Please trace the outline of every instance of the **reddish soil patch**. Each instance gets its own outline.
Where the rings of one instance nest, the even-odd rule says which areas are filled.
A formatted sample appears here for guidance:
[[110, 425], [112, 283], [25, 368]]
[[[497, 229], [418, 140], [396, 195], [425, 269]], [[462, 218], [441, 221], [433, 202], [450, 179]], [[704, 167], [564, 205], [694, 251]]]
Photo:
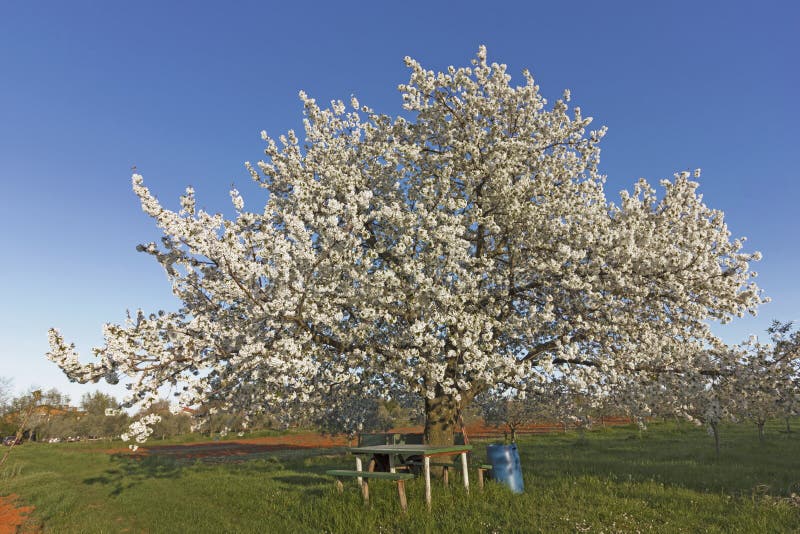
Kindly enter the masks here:
[[18, 498], [15, 494], [11, 494], [4, 497], [0, 495], [0, 534], [15, 534], [21, 530], [24, 532], [34, 532], [30, 529], [22, 530], [28, 519], [29, 514], [33, 511], [34, 507], [30, 506], [17, 506], [16, 502]]
[[[481, 421], [467, 424], [465, 429], [468, 439], [473, 438], [485, 438], [502, 437], [506, 429], [502, 426], [497, 427], [488, 425]], [[525, 425], [517, 428], [517, 434], [539, 434], [565, 431], [564, 424], [555, 422], [546, 422], [542, 423]], [[624, 417], [607, 417], [605, 418], [593, 421], [594, 427], [627, 425], [633, 422], [630, 418]], [[410, 426], [408, 427], [400, 427], [390, 430], [389, 433], [422, 433], [425, 429], [421, 426]], [[574, 429], [574, 426], [568, 424], [566, 430]]]
[[246, 456], [280, 450], [285, 450], [311, 448], [328, 448], [343, 447], [350, 444], [345, 436], [339, 436], [321, 435], [316, 433], [304, 433], [277, 436], [245, 438], [229, 441], [192, 442], [175, 445], [148, 445], [140, 447], [136, 452], [132, 452], [128, 449], [109, 449], [102, 451], [111, 454], [124, 454], [132, 456], [138, 456], [155, 455], [176, 458], [192, 458]]
[[[104, 453], [126, 455], [139, 458], [150, 455], [155, 455], [179, 459], [226, 458], [232, 461], [245, 460], [255, 455], [274, 451], [313, 448], [328, 448], [343, 447], [356, 444], [343, 436], [322, 435], [317, 433], [298, 433], [277, 436], [245, 438], [229, 441], [209, 441], [160, 446], [152, 442], [133, 452], [126, 448], [106, 449]], [[504, 435], [504, 428], [488, 426], [480, 421], [466, 426], [467, 439], [500, 437]], [[534, 434], [565, 431], [563, 425], [558, 423], [543, 423], [523, 426], [517, 430], [517, 434]], [[623, 425], [632, 422], [627, 418], [607, 418], [595, 422], [596, 426], [605, 425]], [[423, 426], [411, 426], [391, 429], [388, 433], [423, 433]]]

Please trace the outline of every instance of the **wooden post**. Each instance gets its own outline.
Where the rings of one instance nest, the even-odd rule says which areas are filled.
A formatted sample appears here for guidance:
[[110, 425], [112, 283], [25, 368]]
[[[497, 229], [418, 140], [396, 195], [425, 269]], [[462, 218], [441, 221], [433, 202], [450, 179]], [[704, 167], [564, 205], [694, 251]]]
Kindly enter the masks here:
[[407, 501], [406, 497], [404, 484], [404, 480], [398, 480], [397, 483], [398, 487], [398, 491], [401, 509], [405, 513], [407, 510]]
[[336, 482], [336, 487], [338, 491], [339, 494], [343, 493], [343, 485], [341, 481], [342, 480], [337, 479]]
[[481, 490], [484, 488], [484, 470], [480, 467], [479, 466], [477, 470], [478, 478], [478, 485]]
[[463, 479], [466, 492], [469, 493], [469, 482], [468, 473], [467, 456], [467, 452], [461, 453], [461, 458], [463, 474]]
[[365, 506], [369, 504], [369, 488], [368, 479], [363, 479], [361, 488]]
[[445, 487], [449, 487], [449, 477], [448, 472], [449, 474], [449, 469], [447, 466], [443, 466], [443, 483]]
[[431, 493], [430, 470], [430, 457], [426, 456], [424, 458], [423, 464], [425, 483], [425, 495], [426, 505], [429, 512], [431, 509]]
[[[360, 457], [358, 456], [357, 455], [355, 459], [356, 463], [356, 470], [358, 471], [362, 471], [362, 461]], [[361, 477], [357, 477], [357, 481], [359, 485], [359, 486], [363, 486], [363, 480]]]

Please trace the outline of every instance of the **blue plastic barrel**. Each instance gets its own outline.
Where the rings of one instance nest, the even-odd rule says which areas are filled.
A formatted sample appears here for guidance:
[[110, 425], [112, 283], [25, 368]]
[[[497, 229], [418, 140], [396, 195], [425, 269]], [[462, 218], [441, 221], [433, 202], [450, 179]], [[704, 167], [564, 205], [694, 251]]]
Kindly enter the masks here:
[[492, 466], [492, 478], [505, 484], [515, 493], [524, 493], [524, 487], [520, 458], [516, 444], [505, 445], [497, 444], [487, 445], [487, 453], [488, 461]]

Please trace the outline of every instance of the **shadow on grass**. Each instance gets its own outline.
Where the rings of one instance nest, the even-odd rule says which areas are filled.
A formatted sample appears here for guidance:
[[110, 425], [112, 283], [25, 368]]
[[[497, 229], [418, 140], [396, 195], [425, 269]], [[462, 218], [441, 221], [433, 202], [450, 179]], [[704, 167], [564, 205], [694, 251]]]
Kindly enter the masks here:
[[133, 457], [126, 455], [112, 455], [112, 461], [117, 467], [108, 470], [101, 476], [84, 479], [83, 483], [89, 485], [101, 485], [110, 487], [110, 495], [116, 496], [148, 479], [178, 479], [181, 475], [182, 467], [174, 460], [155, 457]]
[[294, 491], [299, 491], [307, 498], [315, 498], [323, 496], [326, 492], [325, 487], [333, 481], [324, 474], [326, 470], [337, 466], [316, 464], [316, 459], [310, 459], [314, 464], [310, 466], [304, 466], [309, 457], [289, 457], [286, 462], [274, 456], [243, 461], [225, 462], [217, 467], [209, 465], [202, 459], [184, 459], [159, 456], [132, 456], [125, 454], [111, 455], [112, 468], [107, 470], [100, 475], [83, 479], [83, 484], [108, 488], [110, 496], [118, 496], [128, 490], [149, 480], [158, 479], [176, 480], [182, 477], [185, 469], [195, 469], [203, 465], [202, 469], [223, 469], [228, 472], [252, 475], [264, 475]]
[[328, 493], [333, 486], [333, 479], [324, 474], [324, 467], [320, 466], [309, 470], [305, 468], [298, 469], [299, 473], [295, 474], [290, 474], [273, 477], [273, 480], [283, 485], [294, 492], [301, 491], [304, 497], [311, 498], [319, 498]]

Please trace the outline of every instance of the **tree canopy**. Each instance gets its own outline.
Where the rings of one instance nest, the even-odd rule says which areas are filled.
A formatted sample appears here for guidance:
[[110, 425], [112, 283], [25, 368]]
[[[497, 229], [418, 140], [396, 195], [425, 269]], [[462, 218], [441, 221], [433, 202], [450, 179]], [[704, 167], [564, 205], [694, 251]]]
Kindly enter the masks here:
[[607, 199], [598, 165], [604, 128], [587, 130], [593, 120], [571, 104], [569, 90], [550, 106], [527, 70], [520, 86], [512, 86], [505, 64], [489, 63], [482, 47], [470, 67], [434, 72], [408, 57], [409, 82], [399, 86], [404, 112], [396, 116], [380, 114], [352, 99], [324, 108], [303, 92], [304, 134], [291, 131], [275, 139], [264, 133], [266, 159], [246, 167], [266, 193], [248, 209], [237, 190], [230, 191], [236, 217], [228, 218], [196, 209], [194, 191], [188, 187], [178, 212], [164, 208], [136, 173], [132, 186], [144, 210], [164, 232], [163, 242], [139, 246], [162, 264], [182, 305], [176, 312], [134, 313], [124, 325], [105, 325], [105, 345], [95, 350], [98, 361], [85, 365], [57, 331], [50, 330], [51, 358], [75, 381], [128, 378], [132, 392], [128, 402], [155, 400], [163, 384], [180, 386], [183, 406], [220, 401], [242, 413], [309, 411], [356, 396], [389, 397], [415, 395], [425, 400], [427, 440], [450, 441], [458, 414], [477, 394], [491, 388], [527, 389], [564, 373], [598, 390], [631, 372], [687, 370], [695, 363], [685, 348], [720, 345], [707, 324], [754, 312], [763, 299], [749, 266], [760, 254], [743, 252], [743, 239], [732, 239], [721, 211], [707, 207], [690, 172], [679, 172], [657, 190], [642, 178], [615, 203]]

